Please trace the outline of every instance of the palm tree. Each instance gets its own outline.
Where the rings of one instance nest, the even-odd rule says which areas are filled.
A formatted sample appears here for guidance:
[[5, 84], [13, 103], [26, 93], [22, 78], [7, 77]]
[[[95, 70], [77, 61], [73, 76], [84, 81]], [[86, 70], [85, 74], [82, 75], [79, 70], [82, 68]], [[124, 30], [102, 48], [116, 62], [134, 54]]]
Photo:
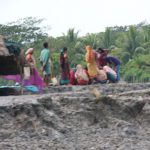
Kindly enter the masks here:
[[96, 40], [97, 34], [92, 33], [94, 34], [89, 34], [89, 33], [84, 37], [83, 36], [82, 41], [85, 46], [88, 45], [90, 45], [94, 47], [96, 44], [96, 42], [97, 38]]
[[144, 38], [145, 42], [150, 42], [150, 25], [148, 26], [147, 26], [143, 28], [144, 30], [144, 36], [145, 34]]
[[127, 50], [128, 48], [128, 50], [131, 54], [132, 55], [133, 55], [136, 48], [136, 47], [140, 46], [139, 45], [137, 40], [138, 32], [136, 28], [136, 26], [130, 26], [129, 29], [127, 37], [128, 39], [127, 38], [128, 43], [127, 41], [128, 45]]
[[107, 47], [111, 46], [111, 28], [107, 27], [104, 34], [104, 47], [109, 48]]
[[66, 36], [63, 32], [64, 39], [66, 40], [67, 44], [74, 43], [76, 43], [78, 39], [78, 37], [79, 31], [75, 32], [75, 30], [76, 29], [72, 28], [68, 30]]

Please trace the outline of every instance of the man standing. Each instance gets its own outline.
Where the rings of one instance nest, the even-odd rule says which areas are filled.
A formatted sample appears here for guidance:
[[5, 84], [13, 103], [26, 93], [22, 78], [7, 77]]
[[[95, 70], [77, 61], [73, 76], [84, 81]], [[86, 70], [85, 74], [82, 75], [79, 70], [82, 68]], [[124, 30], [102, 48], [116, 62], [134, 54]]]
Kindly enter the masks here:
[[44, 76], [44, 83], [45, 81], [47, 88], [49, 84], [51, 71], [50, 66], [50, 60], [49, 62], [50, 58], [50, 50], [48, 46], [48, 44], [46, 41], [43, 45], [44, 48], [41, 52], [40, 58], [40, 62], [42, 67], [42, 72]]

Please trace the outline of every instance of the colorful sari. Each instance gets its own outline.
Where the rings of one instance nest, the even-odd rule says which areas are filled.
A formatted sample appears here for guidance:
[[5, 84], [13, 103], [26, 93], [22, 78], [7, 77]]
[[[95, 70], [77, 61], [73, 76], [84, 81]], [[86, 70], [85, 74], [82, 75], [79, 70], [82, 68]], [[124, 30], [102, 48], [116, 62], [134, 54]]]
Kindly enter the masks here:
[[76, 85], [77, 84], [76, 81], [77, 83], [75, 76], [76, 68], [72, 68], [70, 71], [70, 84], [72, 85]]
[[85, 69], [83, 69], [82, 65], [78, 64], [80, 65], [77, 65], [76, 69], [77, 67], [77, 70], [75, 74], [75, 78], [77, 79], [78, 85], [87, 85], [89, 82], [89, 78], [87, 73]]
[[69, 65], [68, 56], [65, 52], [64, 54], [64, 50], [62, 50], [60, 56], [60, 62], [61, 76], [60, 84], [63, 85], [71, 83], [70, 82], [70, 69]]
[[96, 61], [95, 54], [91, 46], [86, 46], [86, 52], [87, 50], [85, 57], [87, 63], [88, 73], [90, 77], [91, 78], [95, 78], [97, 75], [97, 66]]

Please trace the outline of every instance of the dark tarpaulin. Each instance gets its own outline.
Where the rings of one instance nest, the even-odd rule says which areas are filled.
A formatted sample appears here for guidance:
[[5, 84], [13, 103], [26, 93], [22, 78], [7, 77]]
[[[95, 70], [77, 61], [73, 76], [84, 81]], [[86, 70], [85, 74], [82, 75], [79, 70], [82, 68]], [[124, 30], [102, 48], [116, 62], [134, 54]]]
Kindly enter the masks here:
[[0, 75], [13, 75], [20, 74], [20, 71], [18, 63], [16, 58], [15, 55], [9, 55], [7, 56], [0, 56]]
[[10, 54], [15, 54], [13, 55], [19, 56], [21, 51], [20, 44], [13, 42], [5, 40], [5, 45], [8, 50]]

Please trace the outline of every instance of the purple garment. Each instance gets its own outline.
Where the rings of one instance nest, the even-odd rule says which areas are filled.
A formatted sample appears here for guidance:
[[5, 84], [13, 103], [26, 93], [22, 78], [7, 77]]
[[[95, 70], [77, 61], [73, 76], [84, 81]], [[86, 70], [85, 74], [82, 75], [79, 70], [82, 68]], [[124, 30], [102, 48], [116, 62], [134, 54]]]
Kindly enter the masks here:
[[116, 66], [121, 64], [120, 60], [117, 58], [111, 56], [107, 56], [105, 59], [107, 63], [112, 64], [114, 64]]
[[20, 83], [21, 81], [21, 77], [18, 73], [17, 75], [9, 75], [3, 76], [4, 79], [11, 80], [15, 81]]
[[[38, 72], [39, 71], [35, 68], [33, 68], [33, 73], [34, 71], [33, 75], [29, 78], [31, 79], [27, 79], [23, 80], [23, 84], [24, 86], [33, 85], [37, 86], [40, 90], [41, 89], [45, 87], [45, 83], [44, 83], [42, 78]], [[3, 76], [5, 79], [9, 80], [13, 80], [17, 82], [21, 83], [21, 76], [19, 75], [9, 75], [7, 76]]]

